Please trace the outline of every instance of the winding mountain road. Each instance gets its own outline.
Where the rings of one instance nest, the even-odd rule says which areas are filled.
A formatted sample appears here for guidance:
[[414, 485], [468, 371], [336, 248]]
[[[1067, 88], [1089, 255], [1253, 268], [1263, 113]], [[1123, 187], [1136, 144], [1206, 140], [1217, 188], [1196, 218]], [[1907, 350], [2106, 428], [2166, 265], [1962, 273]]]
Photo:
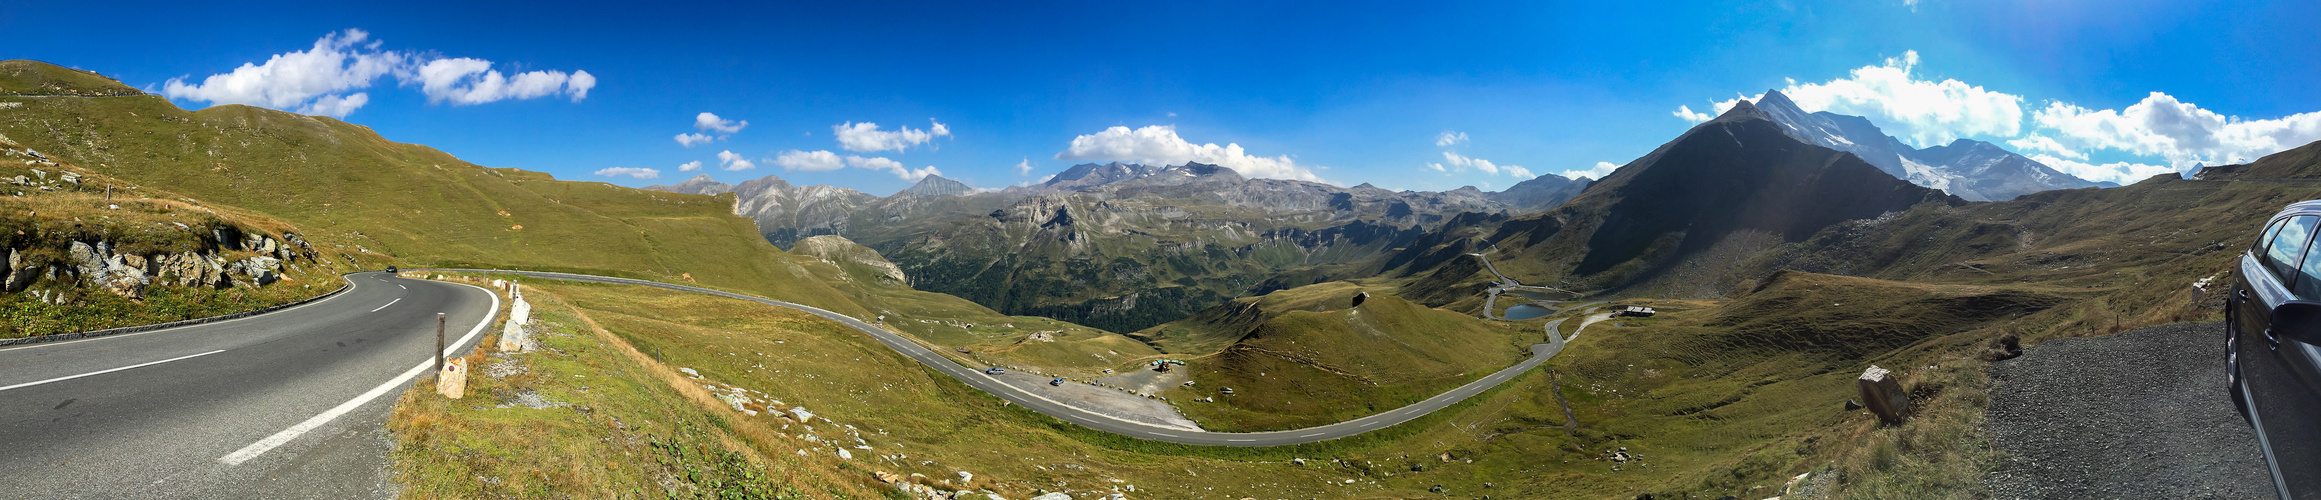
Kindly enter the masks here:
[[966, 367], [896, 333], [849, 316], [805, 305], [717, 290], [643, 280], [550, 272], [468, 269], [415, 269], [411, 271], [489, 273], [572, 281], [645, 286], [721, 296], [803, 311], [840, 323], [876, 339], [901, 354], [975, 388], [1039, 412], [1087, 428], [1143, 439], [1194, 445], [1253, 447], [1292, 445], [1343, 438], [1404, 423], [1449, 406], [1513, 378], [1541, 364], [1559, 352], [1570, 338], [1578, 338], [1577, 330], [1568, 339], [1554, 333], [1565, 319], [1550, 321], [1546, 326], [1551, 342], [1531, 345], [1533, 356], [1521, 362], [1425, 400], [1404, 407], [1340, 423], [1295, 430], [1245, 433], [1202, 432], [1122, 420], [1065, 404], [990, 378], [971, 367]]
[[452, 355], [464, 350], [499, 312], [500, 300], [484, 288], [443, 282], [397, 278], [382, 272], [345, 275], [349, 288], [333, 296], [296, 307], [228, 321], [69, 341], [0, 348], [0, 352], [0, 498], [391, 498], [397, 493], [387, 478], [386, 455], [391, 446], [383, 429], [396, 395], [432, 366], [437, 313], [446, 313]]

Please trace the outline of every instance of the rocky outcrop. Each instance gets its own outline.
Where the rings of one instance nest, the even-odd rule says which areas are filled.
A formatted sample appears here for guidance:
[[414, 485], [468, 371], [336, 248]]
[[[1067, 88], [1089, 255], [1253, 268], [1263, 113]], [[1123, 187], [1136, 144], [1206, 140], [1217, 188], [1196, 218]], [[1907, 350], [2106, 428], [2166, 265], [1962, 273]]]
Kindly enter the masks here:
[[[110, 241], [67, 241], [53, 250], [9, 249], [7, 267], [0, 270], [0, 289], [8, 293], [22, 292], [45, 280], [53, 284], [42, 289], [61, 287], [90, 287], [132, 299], [143, 299], [148, 286], [168, 286], [215, 289], [266, 286], [288, 278], [284, 270], [300, 259], [311, 261], [319, 256], [310, 243], [294, 233], [286, 232], [279, 237], [222, 226], [195, 231], [194, 250], [155, 254], [142, 254], [123, 250]], [[248, 252], [237, 258], [224, 255], [220, 252]], [[63, 297], [45, 291], [42, 297]]]

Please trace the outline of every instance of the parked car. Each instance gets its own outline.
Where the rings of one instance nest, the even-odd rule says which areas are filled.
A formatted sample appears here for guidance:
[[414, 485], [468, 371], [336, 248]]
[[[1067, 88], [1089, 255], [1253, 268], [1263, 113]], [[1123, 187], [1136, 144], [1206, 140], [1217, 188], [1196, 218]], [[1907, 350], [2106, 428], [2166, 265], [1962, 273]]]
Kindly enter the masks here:
[[992, 367], [985, 370], [984, 369], [984, 373], [991, 375], [1000, 375], [1006, 372], [1003, 367]]
[[2321, 462], [2321, 245], [2312, 238], [2321, 224], [2321, 199], [2292, 204], [2266, 221], [2253, 245], [2238, 258], [2237, 277], [2227, 301], [2227, 379], [2232, 402], [2255, 431], [2281, 498], [2307, 498], [2321, 495]]
[[1065, 381], [1065, 379], [1061, 377], [1057, 377], [1050, 381], [1050, 386], [1061, 386]]

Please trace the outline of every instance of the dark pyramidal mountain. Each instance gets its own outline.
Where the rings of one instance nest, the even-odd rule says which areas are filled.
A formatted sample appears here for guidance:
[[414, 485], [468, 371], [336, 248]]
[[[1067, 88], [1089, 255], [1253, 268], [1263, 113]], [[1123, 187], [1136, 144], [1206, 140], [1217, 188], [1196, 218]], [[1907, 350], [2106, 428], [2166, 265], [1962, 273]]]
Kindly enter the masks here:
[[1718, 118], [1699, 125], [1587, 188], [1581, 195], [1553, 211], [1517, 217], [1466, 217], [1433, 233], [1387, 261], [1385, 268], [1423, 277], [1404, 289], [1405, 296], [1438, 304], [1474, 296], [1483, 285], [1474, 279], [1482, 265], [1468, 254], [1500, 249], [1489, 257], [1504, 271], [1567, 289], [1686, 297], [1720, 295], [1746, 277], [1728, 271], [1761, 251], [1810, 237], [1822, 229], [1849, 220], [1872, 219], [1922, 204], [1963, 205], [1964, 199], [1898, 179], [1855, 155], [1801, 142], [1764, 110], [1745, 101]]
[[1792, 137], [1809, 144], [1852, 153], [1890, 175], [1923, 186], [1942, 190], [1970, 201], [1998, 201], [2044, 190], [2115, 186], [2090, 182], [2055, 170], [2036, 161], [1986, 142], [1960, 139], [1946, 145], [1920, 149], [1913, 148], [1886, 134], [1863, 117], [1821, 112], [1807, 113], [1779, 91], [1769, 90], [1754, 105]]

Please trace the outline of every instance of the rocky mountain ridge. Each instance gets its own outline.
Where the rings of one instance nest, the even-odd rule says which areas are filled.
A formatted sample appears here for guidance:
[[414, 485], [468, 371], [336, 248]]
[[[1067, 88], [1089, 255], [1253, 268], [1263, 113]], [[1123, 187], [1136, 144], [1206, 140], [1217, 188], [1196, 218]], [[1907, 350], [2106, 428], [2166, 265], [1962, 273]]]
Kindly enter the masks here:
[[1807, 113], [1785, 95], [1775, 90], [1769, 90], [1752, 105], [1766, 114], [1790, 136], [1809, 144], [1852, 153], [1890, 175], [1923, 186], [1942, 190], [1970, 201], [1999, 201], [2038, 191], [2108, 186], [2077, 178], [1987, 142], [1959, 138], [1950, 144], [1922, 149], [1914, 148], [1887, 134], [1863, 117], [1835, 114], [1826, 111]]

